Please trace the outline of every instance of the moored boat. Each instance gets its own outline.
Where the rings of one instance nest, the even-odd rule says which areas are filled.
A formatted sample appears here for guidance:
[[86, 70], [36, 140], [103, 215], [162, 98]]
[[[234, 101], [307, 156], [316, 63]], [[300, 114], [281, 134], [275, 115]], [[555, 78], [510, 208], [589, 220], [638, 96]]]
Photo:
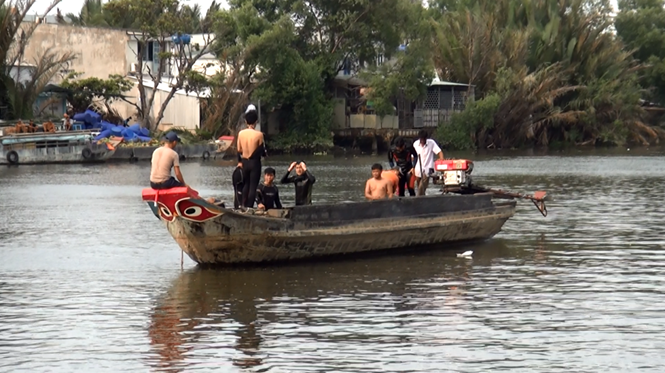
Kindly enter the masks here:
[[0, 136], [0, 164], [8, 165], [31, 164], [60, 163], [73, 163], [104, 162], [114, 153], [114, 149], [104, 144], [96, 144], [93, 140], [95, 132], [91, 131], [62, 131], [64, 132], [46, 133], [42, 132], [30, 133], [14, 133]]
[[[263, 211], [230, 209], [207, 202], [192, 188], [184, 187], [165, 190], [143, 189], [142, 196], [157, 217], [166, 224], [168, 230], [184, 252], [197, 263], [207, 265], [274, 262], [405, 248], [437, 245], [443, 249], [457, 243], [486, 240], [497, 234], [508, 219], [514, 215], [517, 196], [499, 196], [497, 191], [485, 192], [480, 187], [470, 191], [464, 186], [464, 193], [450, 192], [438, 195], [349, 203], [313, 205]], [[543, 203], [544, 195], [539, 198], [528, 198]], [[454, 177], [440, 179], [451, 183]], [[446, 172], [456, 172], [452, 165]]]

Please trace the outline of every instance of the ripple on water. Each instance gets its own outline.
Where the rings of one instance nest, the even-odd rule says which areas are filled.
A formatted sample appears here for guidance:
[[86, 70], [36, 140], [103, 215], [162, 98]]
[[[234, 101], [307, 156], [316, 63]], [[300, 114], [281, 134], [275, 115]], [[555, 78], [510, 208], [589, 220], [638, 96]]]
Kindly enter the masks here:
[[[547, 190], [554, 198], [545, 219], [528, 203], [519, 203], [516, 214], [493, 241], [464, 248], [474, 250], [473, 260], [461, 259], [449, 251], [397, 254], [374, 258], [240, 270], [200, 270], [193, 267], [179, 273], [179, 249], [138, 197], [149, 172], [144, 164], [89, 166], [20, 167], [0, 171], [0, 204], [5, 218], [0, 223], [0, 371], [194, 371], [485, 372], [490, 371], [535, 372], [662, 371], [665, 361], [661, 352], [665, 346], [665, 313], [660, 306], [665, 300], [664, 207], [665, 158], [660, 154], [645, 156], [478, 157], [474, 173], [482, 184], [518, 191]], [[307, 163], [316, 175], [315, 201], [359, 200], [372, 158], [341, 160], [314, 160]], [[183, 163], [184, 176], [204, 193], [230, 198], [230, 178], [234, 162]], [[271, 157], [270, 164], [281, 172], [291, 160]], [[293, 188], [283, 187], [284, 201], [292, 202]]]

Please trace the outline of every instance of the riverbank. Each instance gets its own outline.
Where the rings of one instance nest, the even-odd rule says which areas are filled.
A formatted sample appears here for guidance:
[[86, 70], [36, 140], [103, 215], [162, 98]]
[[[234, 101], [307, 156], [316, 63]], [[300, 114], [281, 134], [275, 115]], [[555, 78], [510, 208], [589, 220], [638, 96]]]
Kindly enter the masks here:
[[[216, 144], [190, 144], [188, 145], [179, 145], [174, 149], [179, 155], [181, 160], [194, 159], [201, 159], [206, 160], [212, 158], [222, 158], [225, 152], [217, 153], [218, 147]], [[117, 147], [114, 154], [110, 157], [108, 161], [113, 161], [117, 162], [122, 161], [128, 161], [133, 162], [150, 160], [155, 149], [159, 147], [158, 145], [154, 146], [121, 146]]]
[[[456, 148], [444, 147], [436, 137], [432, 137], [441, 147], [445, 154], [462, 152], [468, 154], [504, 154], [525, 153], [536, 155], [553, 154], [558, 154], [571, 152], [576, 153], [595, 152], [602, 153], [607, 151], [620, 153], [629, 149], [633, 151], [664, 148], [665, 145], [658, 144], [654, 145], [630, 145], [626, 146], [618, 145], [586, 145], [563, 144], [559, 143], [546, 147], [542, 147], [534, 146], [508, 149], [494, 148], [484, 149], [460, 150]], [[326, 154], [338, 156], [358, 156], [387, 153], [390, 148], [390, 142], [392, 139], [381, 136], [377, 136], [375, 139], [365, 136], [353, 138], [335, 139], [334, 146], [322, 150], [314, 151], [307, 150], [295, 151], [286, 151], [270, 147], [271, 142], [267, 141], [268, 147], [268, 153], [271, 155], [285, 155], [292, 154], [300, 156], [304, 156]], [[405, 136], [405, 139], [412, 142], [417, 140], [416, 136], [409, 137]], [[235, 155], [235, 149], [229, 149], [226, 156]]]

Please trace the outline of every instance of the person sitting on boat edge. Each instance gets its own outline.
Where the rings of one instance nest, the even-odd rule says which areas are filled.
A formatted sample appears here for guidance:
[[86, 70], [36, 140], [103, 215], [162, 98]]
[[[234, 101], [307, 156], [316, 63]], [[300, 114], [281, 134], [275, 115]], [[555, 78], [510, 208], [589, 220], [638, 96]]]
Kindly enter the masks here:
[[266, 155], [265, 143], [263, 133], [255, 129], [258, 118], [258, 113], [254, 110], [249, 109], [245, 114], [245, 120], [248, 127], [239, 132], [237, 138], [237, 147], [238, 167], [242, 167], [242, 173], [244, 185], [243, 188], [243, 205], [251, 209], [254, 205], [256, 191], [259, 183], [261, 170], [261, 157]]
[[267, 167], [264, 172], [264, 182], [257, 187], [256, 196], [257, 208], [263, 210], [276, 209], [282, 209], [282, 205], [279, 196], [278, 188], [274, 183], [275, 171], [272, 167]]
[[383, 168], [380, 164], [376, 163], [371, 168], [372, 174], [372, 178], [368, 179], [366, 183], [365, 190], [365, 197], [369, 200], [375, 200], [388, 198], [392, 198], [394, 194], [393, 191], [392, 182], [386, 178], [383, 178], [382, 175]]
[[15, 132], [13, 133], [27, 133], [28, 130], [26, 125], [24, 124], [23, 123], [21, 119], [19, 119], [15, 126]]
[[[289, 184], [293, 183], [295, 186], [295, 206], [306, 205], [312, 205], [312, 200], [311, 195], [312, 191], [312, 187], [316, 180], [313, 174], [310, 173], [304, 161], [300, 161], [298, 162], [293, 162], [290, 166], [285, 174], [280, 181], [281, 184]], [[290, 172], [295, 168], [296, 176], [290, 176]]]
[[[187, 187], [179, 167], [179, 156], [177, 152], [173, 150], [176, 146], [180, 139], [175, 132], [168, 132], [164, 138], [164, 144], [153, 152], [151, 160], [151, 165], [150, 184], [152, 189], [168, 189], [176, 187]], [[176, 178], [170, 175], [173, 167]]]
[[64, 116], [64, 126], [63, 126], [65, 131], [70, 131], [72, 128], [72, 123], [70, 118], [68, 114], [65, 113]]
[[429, 179], [434, 173], [434, 156], [437, 155], [440, 160], [444, 159], [443, 152], [435, 141], [429, 138], [427, 131], [421, 130], [418, 136], [419, 140], [414, 143], [413, 146], [417, 154], [417, 162], [414, 171], [418, 187], [417, 186], [418, 191], [417, 196], [424, 196], [429, 183]]
[[46, 133], [55, 133], [56, 131], [55, 124], [50, 120], [42, 124], [43, 131]]
[[[399, 187], [399, 191], [398, 195], [401, 197], [405, 196], [405, 191], [408, 189], [410, 196], [415, 196], [414, 184], [415, 178], [413, 174], [413, 169], [418, 157], [415, 150], [411, 144], [407, 145], [403, 137], [397, 137], [394, 142], [394, 146], [389, 150], [388, 155], [389, 164], [391, 168], [398, 167], [399, 171], [398, 175], [399, 179], [398, 185]], [[397, 188], [394, 192], [397, 193]]]

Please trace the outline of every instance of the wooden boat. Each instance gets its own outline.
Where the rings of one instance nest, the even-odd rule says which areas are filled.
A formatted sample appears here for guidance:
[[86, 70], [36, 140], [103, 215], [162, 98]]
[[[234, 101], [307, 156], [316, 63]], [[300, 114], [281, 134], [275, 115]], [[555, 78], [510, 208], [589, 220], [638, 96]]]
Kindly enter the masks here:
[[54, 163], [71, 163], [104, 162], [113, 155], [115, 149], [104, 144], [98, 145], [93, 140], [95, 133], [91, 131], [69, 131], [65, 132], [46, 133], [42, 132], [0, 135], [0, 164], [8, 165]]
[[473, 184], [470, 175], [474, 163], [464, 160], [437, 161], [436, 170], [442, 174], [434, 177], [435, 183], [442, 185], [443, 194], [439, 195], [388, 199], [384, 200], [350, 203], [313, 205], [271, 210], [266, 212], [249, 209], [241, 210], [229, 209], [207, 202], [193, 189], [186, 187], [163, 190], [143, 189], [142, 196], [157, 218], [165, 223], [169, 231], [184, 252], [195, 262], [205, 265], [276, 262], [336, 255], [435, 245], [444, 248], [456, 243], [487, 240], [497, 234], [505, 223], [515, 212], [516, 198], [531, 199], [545, 217], [547, 213], [544, 203], [546, 196], [544, 191], [532, 196], [487, 189]]
[[234, 136], [222, 136], [217, 140], [215, 142], [217, 146], [217, 152], [221, 154], [221, 156], [232, 146], [235, 138]]

